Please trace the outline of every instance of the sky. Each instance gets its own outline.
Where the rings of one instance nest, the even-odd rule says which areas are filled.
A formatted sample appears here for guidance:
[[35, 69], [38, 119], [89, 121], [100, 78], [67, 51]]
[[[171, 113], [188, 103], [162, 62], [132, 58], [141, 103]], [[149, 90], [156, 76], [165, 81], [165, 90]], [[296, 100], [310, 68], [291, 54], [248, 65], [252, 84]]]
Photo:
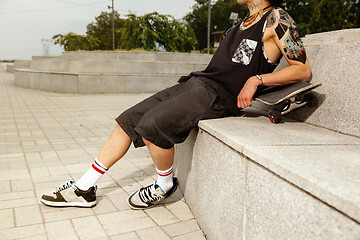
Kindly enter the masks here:
[[[84, 35], [86, 32], [86, 26], [93, 21], [103, 11], [109, 11], [107, 6], [112, 4], [112, 0], [0, 0], [0, 60], [7, 60], [20, 59], [29, 60], [33, 56], [39, 56], [43, 55], [43, 48], [42, 39], [51, 39], [55, 34], [72, 32]], [[156, 11], [162, 14], [169, 14], [178, 19], [182, 18], [185, 14], [191, 11], [191, 7], [195, 4], [195, 0], [114, 0], [114, 9], [124, 16], [128, 13], [134, 13], [138, 15]], [[55, 56], [60, 55], [64, 51], [60, 46], [50, 44], [49, 49], [49, 54]]]

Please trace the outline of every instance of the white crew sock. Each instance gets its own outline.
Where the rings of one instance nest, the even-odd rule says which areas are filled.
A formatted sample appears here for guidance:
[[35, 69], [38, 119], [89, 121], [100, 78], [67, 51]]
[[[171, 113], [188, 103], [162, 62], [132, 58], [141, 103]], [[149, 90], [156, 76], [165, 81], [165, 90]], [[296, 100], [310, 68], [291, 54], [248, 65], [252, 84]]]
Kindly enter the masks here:
[[158, 174], [158, 178], [156, 182], [156, 183], [163, 191], [165, 193], [171, 189], [173, 185], [173, 166], [170, 166], [172, 167], [166, 170], [162, 171], [156, 168], [156, 170]]
[[96, 183], [103, 175], [108, 169], [96, 158], [94, 162], [91, 166], [89, 170], [76, 182], [76, 186], [81, 190], [86, 191], [91, 187], [95, 185]]

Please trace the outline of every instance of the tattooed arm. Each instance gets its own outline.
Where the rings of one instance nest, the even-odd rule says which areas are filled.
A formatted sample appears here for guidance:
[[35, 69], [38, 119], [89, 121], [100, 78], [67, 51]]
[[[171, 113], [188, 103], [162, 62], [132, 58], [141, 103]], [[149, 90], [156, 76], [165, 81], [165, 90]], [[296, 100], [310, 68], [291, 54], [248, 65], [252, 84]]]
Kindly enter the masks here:
[[286, 59], [290, 66], [276, 72], [261, 75], [262, 79], [262, 83], [256, 76], [250, 77], [238, 95], [238, 102], [237, 104], [239, 108], [244, 108], [252, 104], [252, 98], [256, 91], [258, 86], [262, 84], [265, 86], [278, 85], [285, 85], [301, 81], [307, 81], [311, 74], [311, 69], [307, 59], [305, 49], [299, 35], [296, 24], [287, 12], [281, 9], [276, 9], [268, 16], [266, 30], [264, 34], [264, 47], [267, 57], [274, 62], [282, 55]]

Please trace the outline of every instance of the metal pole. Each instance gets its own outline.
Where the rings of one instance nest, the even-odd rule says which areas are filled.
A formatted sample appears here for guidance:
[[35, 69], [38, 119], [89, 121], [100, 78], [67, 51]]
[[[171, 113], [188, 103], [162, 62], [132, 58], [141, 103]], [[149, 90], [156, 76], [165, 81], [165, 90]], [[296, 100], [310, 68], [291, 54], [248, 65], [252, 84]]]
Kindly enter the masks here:
[[210, 51], [210, 32], [211, 16], [211, 0], [208, 0], [208, 22], [207, 37], [207, 52], [209, 55]]
[[112, 0], [112, 36], [113, 46], [113, 50], [115, 50], [115, 40], [114, 25], [114, 0]]

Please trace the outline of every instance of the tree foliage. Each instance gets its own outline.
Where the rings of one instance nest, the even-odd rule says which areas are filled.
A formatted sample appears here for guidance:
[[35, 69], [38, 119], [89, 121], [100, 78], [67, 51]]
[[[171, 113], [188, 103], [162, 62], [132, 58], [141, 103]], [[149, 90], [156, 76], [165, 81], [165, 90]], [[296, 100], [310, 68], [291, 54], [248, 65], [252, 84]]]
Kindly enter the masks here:
[[[101, 12], [101, 14], [95, 18], [95, 21], [87, 25], [87, 30], [86, 34], [87, 36], [91, 36], [100, 40], [99, 49], [104, 50], [112, 50], [113, 48], [112, 37], [112, 13], [106, 12]], [[115, 39], [119, 39], [121, 30], [124, 26], [126, 21], [125, 19], [121, 19], [119, 13], [115, 11], [114, 14], [114, 25]], [[117, 45], [115, 42], [115, 47], [116, 49]]]
[[[174, 51], [187, 52], [195, 49], [197, 41], [193, 29], [188, 24], [179, 21], [168, 15], [162, 15], [156, 12], [147, 14], [143, 16], [137, 16], [133, 14], [129, 14], [126, 19], [121, 19], [119, 14], [115, 12], [115, 36], [116, 42], [115, 44], [118, 49], [123, 49], [127, 50], [141, 48], [148, 50], [152, 50], [163, 49], [167, 51]], [[76, 50], [112, 50], [112, 18], [111, 13], [103, 12], [96, 17], [94, 22], [90, 23], [87, 27], [86, 35], [79, 35], [72, 33], [55, 35], [53, 38], [55, 43], [64, 46], [65, 51]]]
[[346, 1], [344, 0], [328, 1], [330, 0], [321, 0], [315, 7], [311, 18], [309, 22], [309, 32], [314, 33], [330, 31], [334, 30], [351, 28], [354, 24], [351, 22], [349, 22], [350, 12], [350, 8]]
[[[330, 31], [355, 27], [360, 28], [360, 0], [284, 0], [283, 8], [292, 16], [297, 23], [301, 37], [308, 34], [326, 31]], [[219, 0], [211, 7], [211, 32], [222, 30], [227, 30], [231, 25], [229, 18], [231, 12], [238, 12], [240, 19], [243, 19], [248, 13], [247, 7], [238, 5], [236, 0]], [[192, 8], [192, 11], [185, 16], [185, 19], [194, 30], [199, 44], [199, 49], [203, 49], [207, 47], [207, 18], [208, 0], [195, 0], [196, 2]]]
[[92, 36], [88, 36], [78, 35], [74, 33], [70, 32], [71, 33], [63, 34], [58, 34], [54, 36], [53, 35], [54, 44], [58, 44], [62, 46], [63, 46], [65, 51], [88, 50], [94, 50], [99, 49], [100, 44], [100, 40]]
[[[247, 12], [247, 7], [239, 5], [236, 1], [232, 0], [219, 0], [211, 7], [211, 32], [222, 30], [226, 30], [232, 26], [232, 22], [229, 19], [231, 12], [235, 12], [244, 17]], [[188, 13], [184, 18], [194, 30], [195, 32], [198, 43], [198, 48], [203, 49], [207, 47], [207, 40], [208, 6], [208, 0], [195, 0], [196, 2], [192, 8], [192, 12]]]
[[133, 14], [129, 15], [124, 27], [120, 30], [120, 48], [125, 49], [130, 49], [143, 48], [146, 50], [154, 50], [159, 48], [163, 48], [167, 51], [177, 51], [186, 52], [194, 49], [196, 44], [196, 37], [192, 28], [185, 24], [176, 20], [172, 17], [167, 15], [162, 15], [156, 12], [137, 17]]

